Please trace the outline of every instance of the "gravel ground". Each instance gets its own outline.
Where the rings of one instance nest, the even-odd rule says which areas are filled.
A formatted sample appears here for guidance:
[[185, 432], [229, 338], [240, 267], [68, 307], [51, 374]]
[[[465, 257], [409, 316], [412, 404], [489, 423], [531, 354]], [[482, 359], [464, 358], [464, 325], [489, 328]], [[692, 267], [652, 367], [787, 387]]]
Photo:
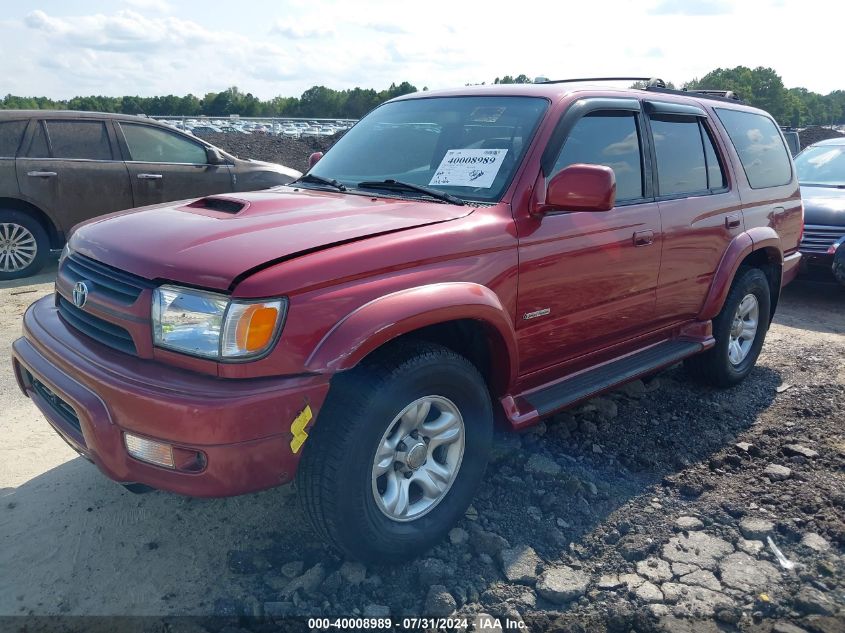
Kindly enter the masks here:
[[500, 435], [492, 464], [471, 510], [442, 544], [401, 566], [369, 568], [340, 559], [311, 534], [289, 487], [231, 499], [201, 501], [158, 492], [137, 496], [109, 481], [66, 446], [16, 388], [9, 367], [9, 344], [18, 335], [24, 307], [50, 289], [55, 267], [36, 279], [0, 285], [0, 368], [0, 407], [4, 436], [0, 458], [0, 615], [352, 615], [462, 615], [472, 621], [482, 613], [524, 621], [532, 630], [842, 632], [845, 625], [845, 290], [823, 283], [797, 282], [786, 290], [756, 370], [744, 384], [724, 392], [693, 384], [678, 366], [565, 413], [522, 435]]
[[338, 133], [331, 136], [292, 138], [254, 134], [252, 135], [238, 134], [214, 133], [201, 135], [203, 139], [224, 150], [241, 158], [249, 158], [277, 163], [305, 172], [308, 168], [307, 160], [311, 153], [318, 151], [325, 151], [344, 134]]
[[803, 148], [820, 141], [832, 138], [839, 138], [843, 136], [843, 134], [835, 130], [819, 126], [814, 126], [805, 129], [799, 132], [800, 146]]

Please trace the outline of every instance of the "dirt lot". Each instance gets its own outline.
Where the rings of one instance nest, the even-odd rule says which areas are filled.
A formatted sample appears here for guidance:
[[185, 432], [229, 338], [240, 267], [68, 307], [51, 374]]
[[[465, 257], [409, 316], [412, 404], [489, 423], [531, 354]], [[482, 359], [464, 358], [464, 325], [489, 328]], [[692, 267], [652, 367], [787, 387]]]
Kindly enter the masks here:
[[325, 152], [344, 134], [342, 132], [331, 136], [291, 138], [275, 136], [232, 134], [215, 133], [202, 135], [202, 138], [216, 146], [241, 158], [249, 158], [278, 163], [304, 172], [308, 170], [308, 157], [314, 152], [320, 151]]
[[803, 148], [823, 140], [842, 137], [843, 135], [837, 131], [832, 129], [819, 126], [814, 126], [805, 129], [799, 132], [800, 146]]
[[[845, 629], [845, 293], [832, 285], [798, 282], [786, 290], [757, 369], [742, 386], [721, 392], [690, 383], [678, 367], [561, 415], [527, 434], [500, 437], [495, 459], [468, 517], [434, 550], [402, 566], [368, 568], [340, 560], [310, 534], [289, 487], [226, 500], [196, 500], [158, 492], [136, 496], [108, 480], [64, 444], [17, 389], [9, 367], [9, 346], [19, 334], [21, 315], [27, 305], [50, 290], [55, 266], [32, 281], [0, 285], [0, 420], [4, 438], [0, 452], [0, 614], [271, 615], [298, 614], [441, 615], [456, 611], [472, 619], [482, 613], [525, 620], [534, 630], [835, 632]], [[794, 569], [784, 569], [767, 538], [778, 547]], [[217, 630], [212, 622], [190, 630]]]

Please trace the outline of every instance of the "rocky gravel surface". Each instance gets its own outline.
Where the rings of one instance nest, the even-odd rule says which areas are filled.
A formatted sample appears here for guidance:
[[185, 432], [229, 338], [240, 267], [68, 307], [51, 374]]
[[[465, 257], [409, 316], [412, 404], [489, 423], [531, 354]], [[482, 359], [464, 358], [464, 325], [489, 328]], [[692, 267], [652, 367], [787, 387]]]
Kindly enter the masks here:
[[820, 126], [812, 126], [800, 131], [799, 133], [800, 145], [803, 148], [814, 143], [831, 138], [839, 138], [845, 135], [833, 129]]
[[563, 413], [520, 435], [501, 434], [485, 482], [465, 518], [442, 544], [399, 567], [367, 567], [339, 560], [319, 546], [296, 552], [283, 547], [247, 552], [230, 552], [229, 562], [265, 609], [277, 614], [368, 614], [466, 616], [471, 622], [481, 614], [527, 623], [532, 630], [647, 631], [754, 631], [834, 633], [845, 629], [845, 291], [829, 287], [839, 311], [816, 321], [786, 316], [788, 324], [801, 323], [810, 333], [790, 325], [773, 327], [758, 368], [744, 384], [724, 391], [691, 383], [679, 366]]
[[281, 164], [305, 172], [308, 168], [307, 160], [311, 153], [319, 151], [324, 152], [342, 136], [343, 131], [331, 136], [305, 136], [298, 139], [281, 136], [274, 136], [255, 134], [250, 135], [225, 133], [214, 133], [198, 135], [203, 139], [224, 150], [240, 158], [248, 158]]

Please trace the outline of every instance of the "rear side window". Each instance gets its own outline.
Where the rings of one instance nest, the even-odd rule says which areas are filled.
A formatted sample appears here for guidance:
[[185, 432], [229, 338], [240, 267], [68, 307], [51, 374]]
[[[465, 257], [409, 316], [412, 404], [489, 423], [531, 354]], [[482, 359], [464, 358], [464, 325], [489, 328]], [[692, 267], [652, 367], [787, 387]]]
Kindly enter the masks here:
[[718, 108], [717, 114], [725, 127], [738, 155], [751, 187], [756, 189], [778, 186], [788, 184], [792, 178], [790, 157], [778, 129], [772, 120], [765, 116], [754, 113]]
[[207, 155], [204, 147], [188, 140], [179, 135], [150, 126], [127, 123], [121, 123], [120, 125], [127, 143], [132, 161], [163, 163], [207, 164]]
[[658, 185], [659, 195], [664, 196], [699, 192], [723, 188], [725, 184], [724, 176], [711, 139], [700, 118], [693, 116], [665, 115], [653, 115], [650, 119], [657, 163]]
[[16, 156], [23, 134], [28, 122], [26, 121], [8, 121], [4, 122], [0, 122], [0, 158], [13, 158]]
[[600, 111], [587, 115], [578, 121], [569, 134], [550, 174], [550, 178], [569, 165], [580, 163], [605, 165], [613, 168], [616, 178], [617, 188], [616, 201], [623, 201], [643, 198], [642, 163], [641, 142], [635, 113], [620, 111]]
[[46, 124], [54, 158], [71, 159], [112, 160], [111, 148], [105, 124], [101, 121], [47, 121]]

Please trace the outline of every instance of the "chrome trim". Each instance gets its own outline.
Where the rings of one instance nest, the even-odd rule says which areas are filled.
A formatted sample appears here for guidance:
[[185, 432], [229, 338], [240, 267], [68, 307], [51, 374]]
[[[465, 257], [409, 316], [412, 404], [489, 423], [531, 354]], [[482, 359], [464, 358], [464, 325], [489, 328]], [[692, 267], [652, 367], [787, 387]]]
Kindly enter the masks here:
[[52, 157], [40, 157], [18, 156], [16, 160], [37, 161], [49, 161], [54, 162], [58, 161], [67, 162], [105, 163], [110, 163], [123, 164], [125, 161], [112, 159], [88, 159], [74, 158]]
[[178, 165], [183, 166], [206, 167], [231, 166], [233, 163], [222, 163], [218, 165], [214, 165], [209, 163], [203, 163], [199, 164], [195, 163], [186, 163], [164, 162], [142, 161], [134, 161], [128, 160], [124, 161], [127, 165], [131, 164], [138, 165]]

